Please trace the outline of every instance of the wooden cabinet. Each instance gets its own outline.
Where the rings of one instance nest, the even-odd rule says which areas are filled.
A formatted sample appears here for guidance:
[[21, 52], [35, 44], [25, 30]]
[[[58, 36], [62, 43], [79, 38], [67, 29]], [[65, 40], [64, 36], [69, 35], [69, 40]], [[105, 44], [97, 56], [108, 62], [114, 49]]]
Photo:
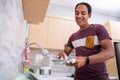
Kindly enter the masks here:
[[29, 43], [34, 42], [36, 42], [40, 44], [44, 47], [47, 47], [48, 33], [48, 18], [46, 17], [44, 21], [44, 23], [40, 23], [39, 25], [30, 24], [29, 35], [28, 43], [29, 41]]
[[39, 24], [40, 25], [36, 25], [30, 24], [29, 38], [29, 42], [36, 42], [43, 45], [45, 48], [54, 49], [63, 49], [65, 44], [72, 33], [78, 30], [79, 30], [79, 28], [74, 20], [67, 19], [59, 17], [50, 16], [46, 16], [44, 22]]
[[43, 22], [46, 14], [47, 10], [50, 0], [22, 0], [23, 10], [24, 14], [24, 18], [26, 19], [28, 23], [35, 24], [39, 24], [39, 22]]
[[55, 18], [51, 17], [50, 16], [49, 21], [48, 36], [48, 48], [57, 49], [63, 49], [65, 44], [65, 42], [66, 44], [71, 34], [79, 29], [80, 28], [76, 25], [75, 21], [66, 19], [59, 18]]
[[110, 76], [114, 76], [117, 77], [118, 75], [117, 67], [116, 63], [116, 59], [114, 58], [111, 59], [107, 61], [106, 62], [107, 69]]
[[107, 29], [113, 40], [120, 40], [120, 22], [113, 21], [109, 21], [105, 23], [105, 28]]

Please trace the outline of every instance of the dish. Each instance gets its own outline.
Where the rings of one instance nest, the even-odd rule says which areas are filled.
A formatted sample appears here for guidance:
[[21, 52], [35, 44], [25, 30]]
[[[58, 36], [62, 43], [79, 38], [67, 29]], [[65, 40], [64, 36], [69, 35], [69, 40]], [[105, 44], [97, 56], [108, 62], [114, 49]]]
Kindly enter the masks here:
[[66, 60], [62, 59], [52, 59], [51, 61], [55, 64], [62, 64], [66, 63]]

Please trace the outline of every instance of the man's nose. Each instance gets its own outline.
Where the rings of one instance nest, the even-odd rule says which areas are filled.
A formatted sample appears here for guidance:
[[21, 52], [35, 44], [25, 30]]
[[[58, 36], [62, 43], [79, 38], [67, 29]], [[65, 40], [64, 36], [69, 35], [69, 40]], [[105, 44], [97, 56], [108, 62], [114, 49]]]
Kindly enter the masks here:
[[79, 12], [78, 17], [82, 17], [82, 14], [80, 13]]

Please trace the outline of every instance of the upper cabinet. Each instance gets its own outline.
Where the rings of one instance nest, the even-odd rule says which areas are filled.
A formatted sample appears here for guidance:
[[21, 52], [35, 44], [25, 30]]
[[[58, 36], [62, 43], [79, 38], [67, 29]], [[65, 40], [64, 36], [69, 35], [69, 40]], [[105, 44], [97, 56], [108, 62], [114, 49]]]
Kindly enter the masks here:
[[[40, 44], [44, 47], [47, 48], [47, 44], [48, 40], [47, 42], [48, 38], [48, 24], [49, 20], [48, 22], [49, 18], [47, 17], [45, 17], [44, 22], [39, 24], [39, 25], [34, 24], [30, 24], [29, 34], [28, 41], [29, 43], [34, 42], [36, 42]], [[35, 45], [35, 47], [36, 47], [36, 46]]]
[[30, 24], [29, 38], [29, 42], [36, 42], [42, 45], [46, 48], [51, 49], [63, 49], [65, 44], [66, 44], [71, 34], [77, 31], [78, 29], [79, 31], [79, 26], [77, 26], [75, 21], [73, 20], [67, 19], [60, 17], [50, 16], [46, 16], [44, 22], [39, 24], [40, 25], [36, 25]]
[[55, 49], [64, 49], [64, 46], [67, 42], [72, 33], [73, 33], [78, 30], [79, 30], [79, 28], [76, 24], [74, 20], [67, 19], [60, 17], [62, 18], [56, 17], [49, 17], [49, 21], [48, 32], [48, 48]]
[[22, 0], [23, 5], [24, 17], [28, 22], [28, 23], [35, 24], [40, 24], [38, 23], [43, 22], [45, 17], [48, 6], [50, 0]]
[[105, 27], [108, 31], [113, 40], [120, 40], [120, 22], [114, 21], [109, 21], [105, 23]]

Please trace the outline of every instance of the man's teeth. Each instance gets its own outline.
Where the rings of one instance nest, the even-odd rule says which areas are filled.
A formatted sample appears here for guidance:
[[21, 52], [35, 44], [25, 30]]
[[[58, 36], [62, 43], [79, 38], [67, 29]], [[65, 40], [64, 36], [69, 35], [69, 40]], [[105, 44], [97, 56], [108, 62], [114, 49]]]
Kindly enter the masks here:
[[78, 19], [78, 21], [83, 21], [80, 19]]

